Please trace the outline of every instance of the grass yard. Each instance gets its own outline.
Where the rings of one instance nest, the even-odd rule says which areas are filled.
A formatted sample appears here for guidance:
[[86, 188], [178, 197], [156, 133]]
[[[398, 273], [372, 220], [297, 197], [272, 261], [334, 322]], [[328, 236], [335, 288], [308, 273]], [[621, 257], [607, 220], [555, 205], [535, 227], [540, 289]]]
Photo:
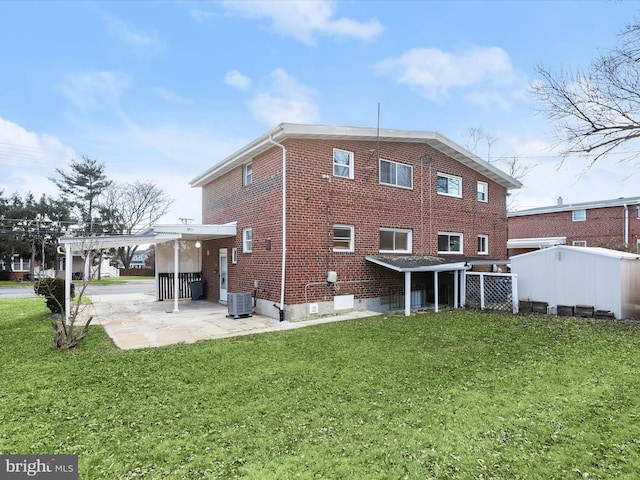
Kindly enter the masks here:
[[640, 473], [640, 327], [617, 323], [458, 311], [403, 317], [383, 316], [274, 333], [135, 351], [119, 351], [98, 326], [93, 327], [89, 338], [74, 351], [51, 350], [52, 331], [42, 299], [0, 299], [0, 363], [3, 369], [0, 391], [0, 453], [78, 453], [81, 479], [291, 479], [502, 479], [637, 478]]

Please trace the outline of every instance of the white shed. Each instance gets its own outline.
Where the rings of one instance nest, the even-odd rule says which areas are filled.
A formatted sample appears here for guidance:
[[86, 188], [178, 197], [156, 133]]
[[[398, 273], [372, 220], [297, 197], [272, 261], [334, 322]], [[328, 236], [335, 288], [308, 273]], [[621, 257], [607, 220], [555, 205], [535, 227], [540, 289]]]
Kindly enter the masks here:
[[550, 307], [561, 305], [571, 306], [582, 305], [593, 306], [595, 310], [611, 311], [619, 319], [640, 319], [640, 255], [602, 248], [565, 246], [561, 245], [511, 257], [511, 272], [517, 274], [519, 298], [522, 301], [547, 302]]

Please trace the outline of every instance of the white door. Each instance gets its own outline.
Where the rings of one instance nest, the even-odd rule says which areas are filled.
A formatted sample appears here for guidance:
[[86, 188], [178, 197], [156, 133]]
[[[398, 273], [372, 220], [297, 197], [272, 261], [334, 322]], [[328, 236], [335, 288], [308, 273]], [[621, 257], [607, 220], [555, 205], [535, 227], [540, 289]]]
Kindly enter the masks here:
[[219, 271], [220, 277], [219, 292], [219, 301], [223, 303], [227, 303], [227, 276], [228, 272], [227, 255], [227, 249], [222, 247], [219, 251]]

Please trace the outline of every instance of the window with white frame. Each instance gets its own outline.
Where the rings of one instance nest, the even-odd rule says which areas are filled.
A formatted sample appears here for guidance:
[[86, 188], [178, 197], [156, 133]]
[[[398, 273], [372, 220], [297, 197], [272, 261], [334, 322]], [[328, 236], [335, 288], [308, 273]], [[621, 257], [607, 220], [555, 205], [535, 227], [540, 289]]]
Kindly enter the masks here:
[[586, 221], [586, 210], [584, 209], [579, 209], [581, 210], [576, 210], [572, 211], [572, 220], [573, 222]]
[[639, 255], [640, 253], [640, 240], [637, 240], [637, 250], [636, 250]]
[[232, 249], [232, 264], [237, 264], [237, 249], [238, 248], [234, 247]]
[[637, 219], [640, 219], [640, 206], [637, 206], [636, 209], [636, 213]]
[[587, 246], [587, 242], [583, 240], [578, 240], [580, 241], [573, 241], [572, 244], [574, 246], [581, 247], [585, 247]]
[[488, 236], [486, 235], [478, 235], [478, 254], [483, 255], [489, 254], [488, 253]]
[[477, 200], [481, 202], [488, 202], [488, 183], [479, 181], [477, 183]]
[[437, 173], [437, 193], [443, 195], [458, 197], [462, 197], [462, 179], [459, 177], [446, 174], [442, 173]]
[[354, 227], [349, 225], [333, 225], [333, 252], [354, 252]]
[[381, 184], [390, 185], [406, 188], [413, 188], [412, 180], [413, 166], [404, 164], [383, 159], [379, 159], [379, 180]]
[[249, 164], [244, 165], [243, 174], [243, 185], [247, 186], [252, 184], [252, 163], [247, 163]]
[[337, 177], [342, 177], [352, 179], [354, 178], [354, 154], [351, 152], [333, 148], [333, 175]]
[[442, 232], [438, 234], [438, 253], [463, 253], [463, 235], [458, 233], [452, 233]]
[[252, 251], [252, 228], [244, 228], [243, 231], [243, 253], [251, 253]]
[[411, 253], [412, 249], [412, 231], [407, 229], [401, 229], [381, 228], [379, 235], [380, 252], [385, 253]]

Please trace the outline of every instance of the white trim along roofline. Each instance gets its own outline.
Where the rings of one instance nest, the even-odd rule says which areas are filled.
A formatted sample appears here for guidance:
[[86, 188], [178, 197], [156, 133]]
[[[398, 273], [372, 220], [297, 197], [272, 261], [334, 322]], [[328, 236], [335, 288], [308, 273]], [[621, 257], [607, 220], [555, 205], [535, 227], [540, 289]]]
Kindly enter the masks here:
[[384, 129], [361, 127], [315, 125], [282, 123], [216, 164], [189, 182], [192, 187], [201, 187], [237, 167], [250, 161], [255, 156], [275, 146], [270, 139], [280, 142], [289, 138], [304, 138], [329, 140], [333, 139], [390, 142], [399, 142], [422, 143], [438, 150], [508, 189], [516, 189], [522, 187], [522, 183], [436, 131], [427, 131]]
[[586, 210], [600, 208], [614, 207], [621, 206], [621, 207], [628, 206], [640, 205], [640, 196], [634, 197], [620, 197], [615, 199], [568, 204], [555, 205], [543, 207], [538, 207], [524, 210], [507, 212], [507, 216], [510, 217], [526, 216], [539, 214], [563, 212], [565, 211]]

